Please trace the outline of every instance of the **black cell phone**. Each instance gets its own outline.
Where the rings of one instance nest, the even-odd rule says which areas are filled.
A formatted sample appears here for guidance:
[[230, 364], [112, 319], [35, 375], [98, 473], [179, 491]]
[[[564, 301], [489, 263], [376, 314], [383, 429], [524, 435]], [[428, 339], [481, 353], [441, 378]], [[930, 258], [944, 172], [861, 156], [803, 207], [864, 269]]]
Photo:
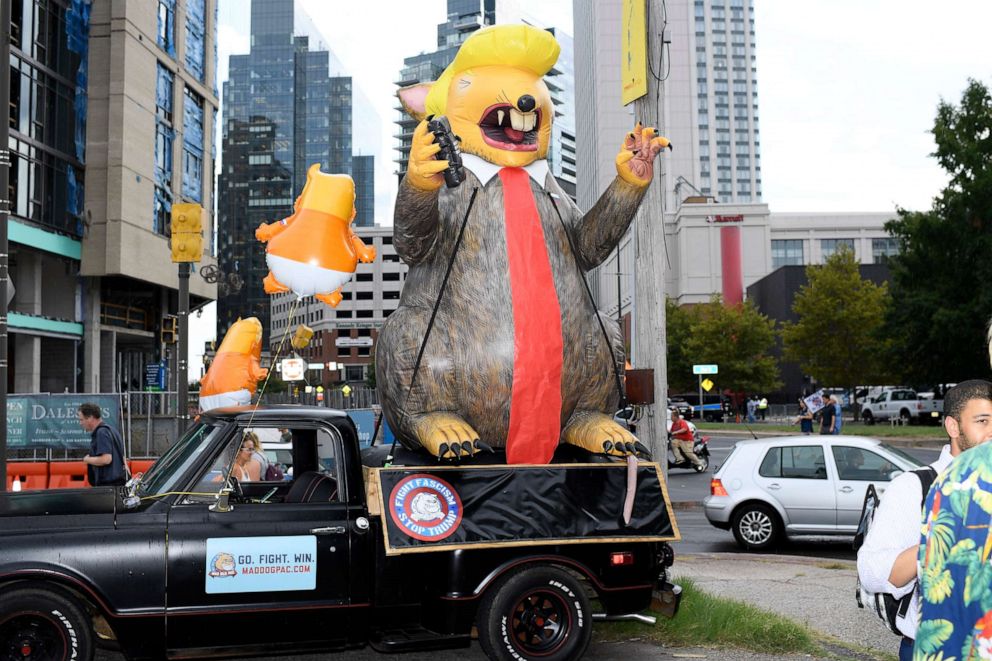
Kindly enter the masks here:
[[447, 186], [452, 189], [460, 184], [466, 179], [457, 140], [451, 130], [450, 124], [445, 116], [436, 116], [429, 119], [428, 124], [428, 130], [432, 132], [435, 137], [435, 141], [441, 148], [435, 157], [438, 160], [447, 160], [450, 166], [442, 172]]

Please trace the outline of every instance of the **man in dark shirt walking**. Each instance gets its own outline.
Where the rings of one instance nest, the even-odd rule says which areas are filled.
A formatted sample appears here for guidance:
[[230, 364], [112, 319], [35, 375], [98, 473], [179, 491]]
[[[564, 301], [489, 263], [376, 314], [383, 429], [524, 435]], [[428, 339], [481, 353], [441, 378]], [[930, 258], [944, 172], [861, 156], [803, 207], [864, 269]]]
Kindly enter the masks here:
[[820, 435], [829, 435], [834, 433], [835, 419], [835, 409], [833, 403], [829, 397], [824, 397], [824, 407], [819, 411], [820, 419]]
[[117, 433], [102, 420], [102, 411], [98, 404], [84, 403], [78, 407], [77, 416], [80, 424], [84, 430], [91, 433], [90, 453], [82, 458], [87, 467], [89, 483], [93, 486], [117, 486], [124, 485], [126, 481], [123, 444]]

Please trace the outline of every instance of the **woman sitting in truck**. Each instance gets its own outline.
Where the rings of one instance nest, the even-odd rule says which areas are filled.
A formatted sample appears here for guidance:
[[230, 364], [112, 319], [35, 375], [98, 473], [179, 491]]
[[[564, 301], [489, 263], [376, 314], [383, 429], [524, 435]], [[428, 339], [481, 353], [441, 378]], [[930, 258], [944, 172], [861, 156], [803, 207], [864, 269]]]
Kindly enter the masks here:
[[252, 432], [248, 432], [243, 438], [238, 456], [236, 457], [233, 472], [234, 477], [240, 482], [253, 481], [259, 481], [261, 478], [261, 465], [253, 455], [260, 450], [257, 436]]

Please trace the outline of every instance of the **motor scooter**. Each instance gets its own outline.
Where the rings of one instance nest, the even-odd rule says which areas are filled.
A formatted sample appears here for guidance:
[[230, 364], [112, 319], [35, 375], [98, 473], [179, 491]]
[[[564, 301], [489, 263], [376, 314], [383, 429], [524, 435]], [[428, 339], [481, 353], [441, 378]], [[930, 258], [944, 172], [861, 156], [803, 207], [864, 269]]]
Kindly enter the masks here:
[[702, 436], [693, 428], [693, 451], [701, 462], [701, 466], [696, 466], [687, 457], [676, 461], [676, 457], [672, 443], [672, 435], [668, 433], [668, 451], [667, 456], [668, 468], [689, 469], [695, 470], [698, 474], [704, 472], [708, 469], [710, 461], [710, 454], [707, 445], [709, 440], [709, 436]]

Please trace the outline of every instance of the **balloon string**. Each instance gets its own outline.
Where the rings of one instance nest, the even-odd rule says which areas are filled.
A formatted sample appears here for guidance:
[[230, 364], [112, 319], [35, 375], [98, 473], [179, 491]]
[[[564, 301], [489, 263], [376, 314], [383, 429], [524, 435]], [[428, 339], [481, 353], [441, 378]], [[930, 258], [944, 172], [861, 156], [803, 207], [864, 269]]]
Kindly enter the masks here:
[[[283, 348], [290, 329], [293, 324], [295, 313], [301, 299], [297, 298], [294, 302], [287, 319], [286, 328], [271, 362], [261, 389], [260, 389], [248, 423], [244, 428], [240, 446], [242, 445], [250, 430], [256, 413], [267, 386]], [[237, 458], [237, 453], [230, 466], [225, 484], [229, 481]]]

